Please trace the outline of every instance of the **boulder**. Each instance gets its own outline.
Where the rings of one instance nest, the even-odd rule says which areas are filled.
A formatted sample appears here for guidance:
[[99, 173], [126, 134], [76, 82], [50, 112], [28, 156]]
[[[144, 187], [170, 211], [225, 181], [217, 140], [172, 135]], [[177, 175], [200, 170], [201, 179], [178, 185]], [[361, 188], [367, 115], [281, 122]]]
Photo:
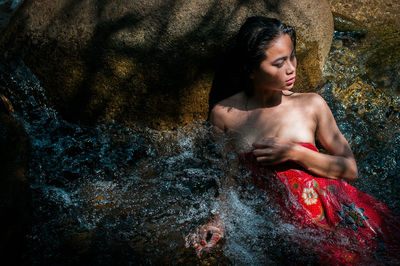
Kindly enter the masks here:
[[380, 24], [399, 24], [400, 6], [400, 2], [397, 0], [388, 0], [384, 1], [378, 0], [349, 0], [345, 1], [339, 0], [328, 0], [332, 11], [336, 18], [336, 15], [349, 17], [355, 20], [360, 22], [368, 28], [370, 28]]
[[400, 93], [400, 35], [399, 33], [400, 21], [396, 24], [392, 24], [380, 25], [379, 27], [375, 27], [369, 30], [364, 42], [363, 51], [366, 55], [367, 76], [378, 86], [393, 92]]
[[378, 0], [353, 0], [347, 1], [333, 0], [329, 0], [332, 12], [335, 18], [335, 29], [341, 31], [348, 30], [367, 33], [363, 42], [363, 52], [366, 56], [367, 68], [368, 77], [381, 88], [388, 89], [400, 93], [400, 37], [399, 32], [400, 22], [399, 18], [400, 14], [400, 2], [397, 0], [382, 1]]
[[221, 55], [247, 17], [257, 15], [276, 17], [296, 28], [298, 37], [298, 79], [295, 90], [310, 91], [316, 86], [321, 76], [321, 71], [330, 47], [333, 31], [333, 19], [327, 0], [272, 0], [268, 1], [202, 0], [178, 1], [173, 0], [155, 1], [122, 0], [110, 1], [26, 0], [18, 7], [0, 40], [0, 46], [7, 55], [16, 55], [22, 58], [40, 80], [51, 103], [66, 120], [88, 123], [113, 120], [128, 125], [140, 124], [157, 128], [170, 128], [189, 123], [196, 119], [206, 120], [208, 111], [208, 98], [216, 66]]
[[295, 91], [308, 92], [313, 91], [318, 84], [322, 74], [322, 70], [331, 46], [334, 27], [332, 14], [329, 5], [327, 1], [302, 1], [279, 1], [279, 10], [280, 18], [286, 23], [295, 27], [297, 35], [298, 46], [296, 50], [298, 63], [297, 71], [299, 79], [296, 80]]
[[366, 35], [367, 31], [366, 26], [360, 22], [350, 17], [345, 16], [345, 15], [333, 12], [332, 13], [332, 14], [334, 18], [334, 28], [336, 31], [349, 33], [347, 32], [349, 32], [358, 37], [363, 37]]

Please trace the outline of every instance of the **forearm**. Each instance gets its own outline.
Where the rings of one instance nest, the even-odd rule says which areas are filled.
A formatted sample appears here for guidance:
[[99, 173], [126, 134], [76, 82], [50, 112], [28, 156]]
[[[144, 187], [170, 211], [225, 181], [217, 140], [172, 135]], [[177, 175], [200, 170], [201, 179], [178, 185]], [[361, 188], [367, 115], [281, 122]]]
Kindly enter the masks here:
[[294, 144], [290, 154], [290, 159], [296, 162], [309, 171], [318, 176], [330, 178], [335, 179], [344, 179], [348, 181], [355, 181], [358, 175], [357, 170], [356, 162], [352, 156], [343, 156], [331, 155], [320, 153], [314, 151], [297, 144]]

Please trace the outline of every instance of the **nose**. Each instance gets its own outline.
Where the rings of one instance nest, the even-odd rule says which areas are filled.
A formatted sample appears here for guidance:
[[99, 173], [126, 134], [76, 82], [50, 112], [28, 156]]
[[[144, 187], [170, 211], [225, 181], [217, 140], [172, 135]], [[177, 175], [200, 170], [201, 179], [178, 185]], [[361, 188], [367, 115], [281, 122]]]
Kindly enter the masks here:
[[293, 73], [296, 69], [296, 59], [292, 60], [288, 60], [287, 68], [286, 69], [286, 73], [289, 75]]

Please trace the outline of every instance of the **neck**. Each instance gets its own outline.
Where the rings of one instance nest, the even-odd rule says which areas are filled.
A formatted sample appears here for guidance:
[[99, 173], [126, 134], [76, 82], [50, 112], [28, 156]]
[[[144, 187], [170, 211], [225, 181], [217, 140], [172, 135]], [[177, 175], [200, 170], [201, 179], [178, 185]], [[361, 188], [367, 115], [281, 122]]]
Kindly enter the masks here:
[[272, 107], [276, 106], [280, 104], [282, 100], [282, 92], [278, 90], [258, 90], [254, 89], [254, 95], [249, 98], [249, 103], [253, 103], [250, 105], [252, 105], [256, 108], [260, 108]]

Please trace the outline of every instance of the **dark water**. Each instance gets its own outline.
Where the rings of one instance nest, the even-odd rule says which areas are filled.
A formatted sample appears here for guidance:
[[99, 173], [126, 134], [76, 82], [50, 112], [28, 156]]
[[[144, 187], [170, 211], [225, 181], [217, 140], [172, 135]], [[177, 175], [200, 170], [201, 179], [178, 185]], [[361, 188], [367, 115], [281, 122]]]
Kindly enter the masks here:
[[[68, 123], [60, 118], [57, 113], [48, 103], [40, 83], [21, 61], [14, 61], [0, 69], [3, 81], [7, 83], [6, 95], [13, 103], [16, 110], [16, 116], [24, 125], [31, 141], [32, 151], [28, 174], [33, 194], [34, 218], [33, 227], [28, 236], [28, 245], [23, 260], [25, 264], [34, 265], [86, 263], [98, 265], [167, 264], [273, 264], [312, 263], [316, 258], [299, 246], [281, 241], [291, 235], [308, 234], [280, 221], [275, 217], [278, 210], [266, 204], [269, 196], [257, 190], [249, 183], [248, 173], [237, 167], [237, 159], [235, 154], [224, 154], [224, 144], [214, 144], [208, 123], [197, 122], [174, 131], [157, 131], [146, 128], [127, 128], [115, 123], [102, 124], [92, 127]], [[389, 93], [391, 103], [368, 107], [365, 103], [354, 102], [344, 105], [339, 90], [347, 88], [358, 78], [369, 85], [362, 66], [355, 66], [356, 62], [364, 62], [356, 42], [342, 43], [333, 47], [324, 72], [325, 81], [318, 92], [325, 98], [332, 109], [339, 127], [353, 148], [359, 166], [359, 179], [355, 186], [383, 201], [396, 213], [400, 215], [400, 185], [397, 180], [400, 175], [400, 130], [398, 116], [393, 106], [399, 106], [399, 96]], [[194, 252], [184, 247], [184, 237], [197, 226], [207, 222], [218, 213], [226, 223], [227, 236], [216, 249], [199, 259]], [[218, 197], [222, 193], [226, 194], [227, 200], [219, 202]], [[230, 179], [236, 180], [236, 185], [226, 186]], [[363, 108], [368, 111], [359, 112]]]

